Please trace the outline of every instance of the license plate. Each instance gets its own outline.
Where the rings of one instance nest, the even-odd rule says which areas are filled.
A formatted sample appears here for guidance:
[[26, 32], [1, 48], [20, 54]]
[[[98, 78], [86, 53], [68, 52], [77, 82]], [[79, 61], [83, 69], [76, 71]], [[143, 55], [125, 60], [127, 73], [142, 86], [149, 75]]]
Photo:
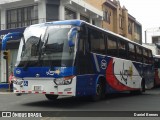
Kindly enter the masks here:
[[34, 91], [42, 91], [42, 86], [34, 86]]

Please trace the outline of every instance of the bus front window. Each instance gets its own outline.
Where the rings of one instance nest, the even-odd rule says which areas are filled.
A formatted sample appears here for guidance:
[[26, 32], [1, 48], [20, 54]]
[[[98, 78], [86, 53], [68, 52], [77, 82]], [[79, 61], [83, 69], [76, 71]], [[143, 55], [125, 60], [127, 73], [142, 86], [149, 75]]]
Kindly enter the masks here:
[[[56, 25], [52, 26], [42, 27], [44, 28], [36, 27], [36, 30], [33, 30], [33, 27], [29, 28], [24, 33], [25, 46], [23, 41], [21, 41], [19, 51], [19, 60], [17, 59], [18, 62], [17, 66], [22, 67], [27, 65], [27, 67], [40, 66], [63, 66], [61, 67], [73, 66], [75, 57], [76, 45], [71, 47], [69, 45], [69, 35], [72, 28], [72, 26], [70, 25]], [[73, 40], [75, 44], [77, 37], [77, 31], [76, 34], [74, 34]], [[41, 30], [38, 29], [42, 29], [41, 32], [36, 32]], [[25, 48], [22, 47], [26, 46], [25, 47]]]
[[[42, 60], [45, 61], [50, 61], [51, 66], [60, 66], [64, 67], [69, 66], [73, 66], [74, 62], [74, 60], [75, 46], [74, 46], [71, 48], [68, 41], [69, 37], [68, 38], [71, 29], [72, 29], [70, 25], [62, 25], [58, 26], [49, 26], [46, 33], [46, 37], [44, 41], [44, 45], [42, 47]], [[43, 63], [46, 64], [48, 63]]]

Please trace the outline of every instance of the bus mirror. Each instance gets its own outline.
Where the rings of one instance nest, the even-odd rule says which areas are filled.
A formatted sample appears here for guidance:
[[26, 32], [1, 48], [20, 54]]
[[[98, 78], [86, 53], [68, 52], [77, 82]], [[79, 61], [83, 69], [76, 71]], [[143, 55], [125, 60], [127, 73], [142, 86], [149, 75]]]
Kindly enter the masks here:
[[78, 29], [75, 27], [71, 29], [68, 34], [68, 43], [69, 47], [74, 47], [75, 45], [75, 41], [77, 37], [77, 33]]

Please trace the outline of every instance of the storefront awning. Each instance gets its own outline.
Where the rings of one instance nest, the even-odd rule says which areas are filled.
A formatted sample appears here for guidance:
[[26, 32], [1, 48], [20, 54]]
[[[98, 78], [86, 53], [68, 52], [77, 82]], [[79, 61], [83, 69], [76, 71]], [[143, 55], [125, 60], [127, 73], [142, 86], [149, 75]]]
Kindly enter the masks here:
[[[0, 33], [0, 51], [2, 48], [2, 40], [5, 35], [9, 33], [15, 32], [19, 32], [23, 33], [25, 29], [25, 27], [21, 28], [11, 29], [4, 30], [1, 30]], [[5, 48], [10, 49], [18, 49], [20, 40], [11, 40], [13, 41], [8, 41], [7, 43], [7, 47]]]
[[14, 32], [22, 32], [23, 34], [25, 27], [22, 28], [10, 29], [5, 30], [1, 30], [0, 33], [0, 42], [6, 34]]

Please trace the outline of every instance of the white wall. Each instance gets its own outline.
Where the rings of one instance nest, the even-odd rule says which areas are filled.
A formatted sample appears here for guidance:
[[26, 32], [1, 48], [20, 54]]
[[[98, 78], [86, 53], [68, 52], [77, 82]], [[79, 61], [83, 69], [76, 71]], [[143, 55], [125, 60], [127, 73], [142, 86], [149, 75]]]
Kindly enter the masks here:
[[43, 23], [46, 22], [46, 4], [45, 0], [42, 0], [38, 2], [38, 15], [39, 23]]
[[6, 9], [5, 8], [1, 8], [1, 30], [5, 30], [6, 28], [6, 17], [3, 16], [6, 16]]
[[157, 28], [150, 28], [146, 30], [146, 39], [147, 43], [152, 43], [152, 37], [155, 36], [160, 36], [160, 30], [157, 26]]

